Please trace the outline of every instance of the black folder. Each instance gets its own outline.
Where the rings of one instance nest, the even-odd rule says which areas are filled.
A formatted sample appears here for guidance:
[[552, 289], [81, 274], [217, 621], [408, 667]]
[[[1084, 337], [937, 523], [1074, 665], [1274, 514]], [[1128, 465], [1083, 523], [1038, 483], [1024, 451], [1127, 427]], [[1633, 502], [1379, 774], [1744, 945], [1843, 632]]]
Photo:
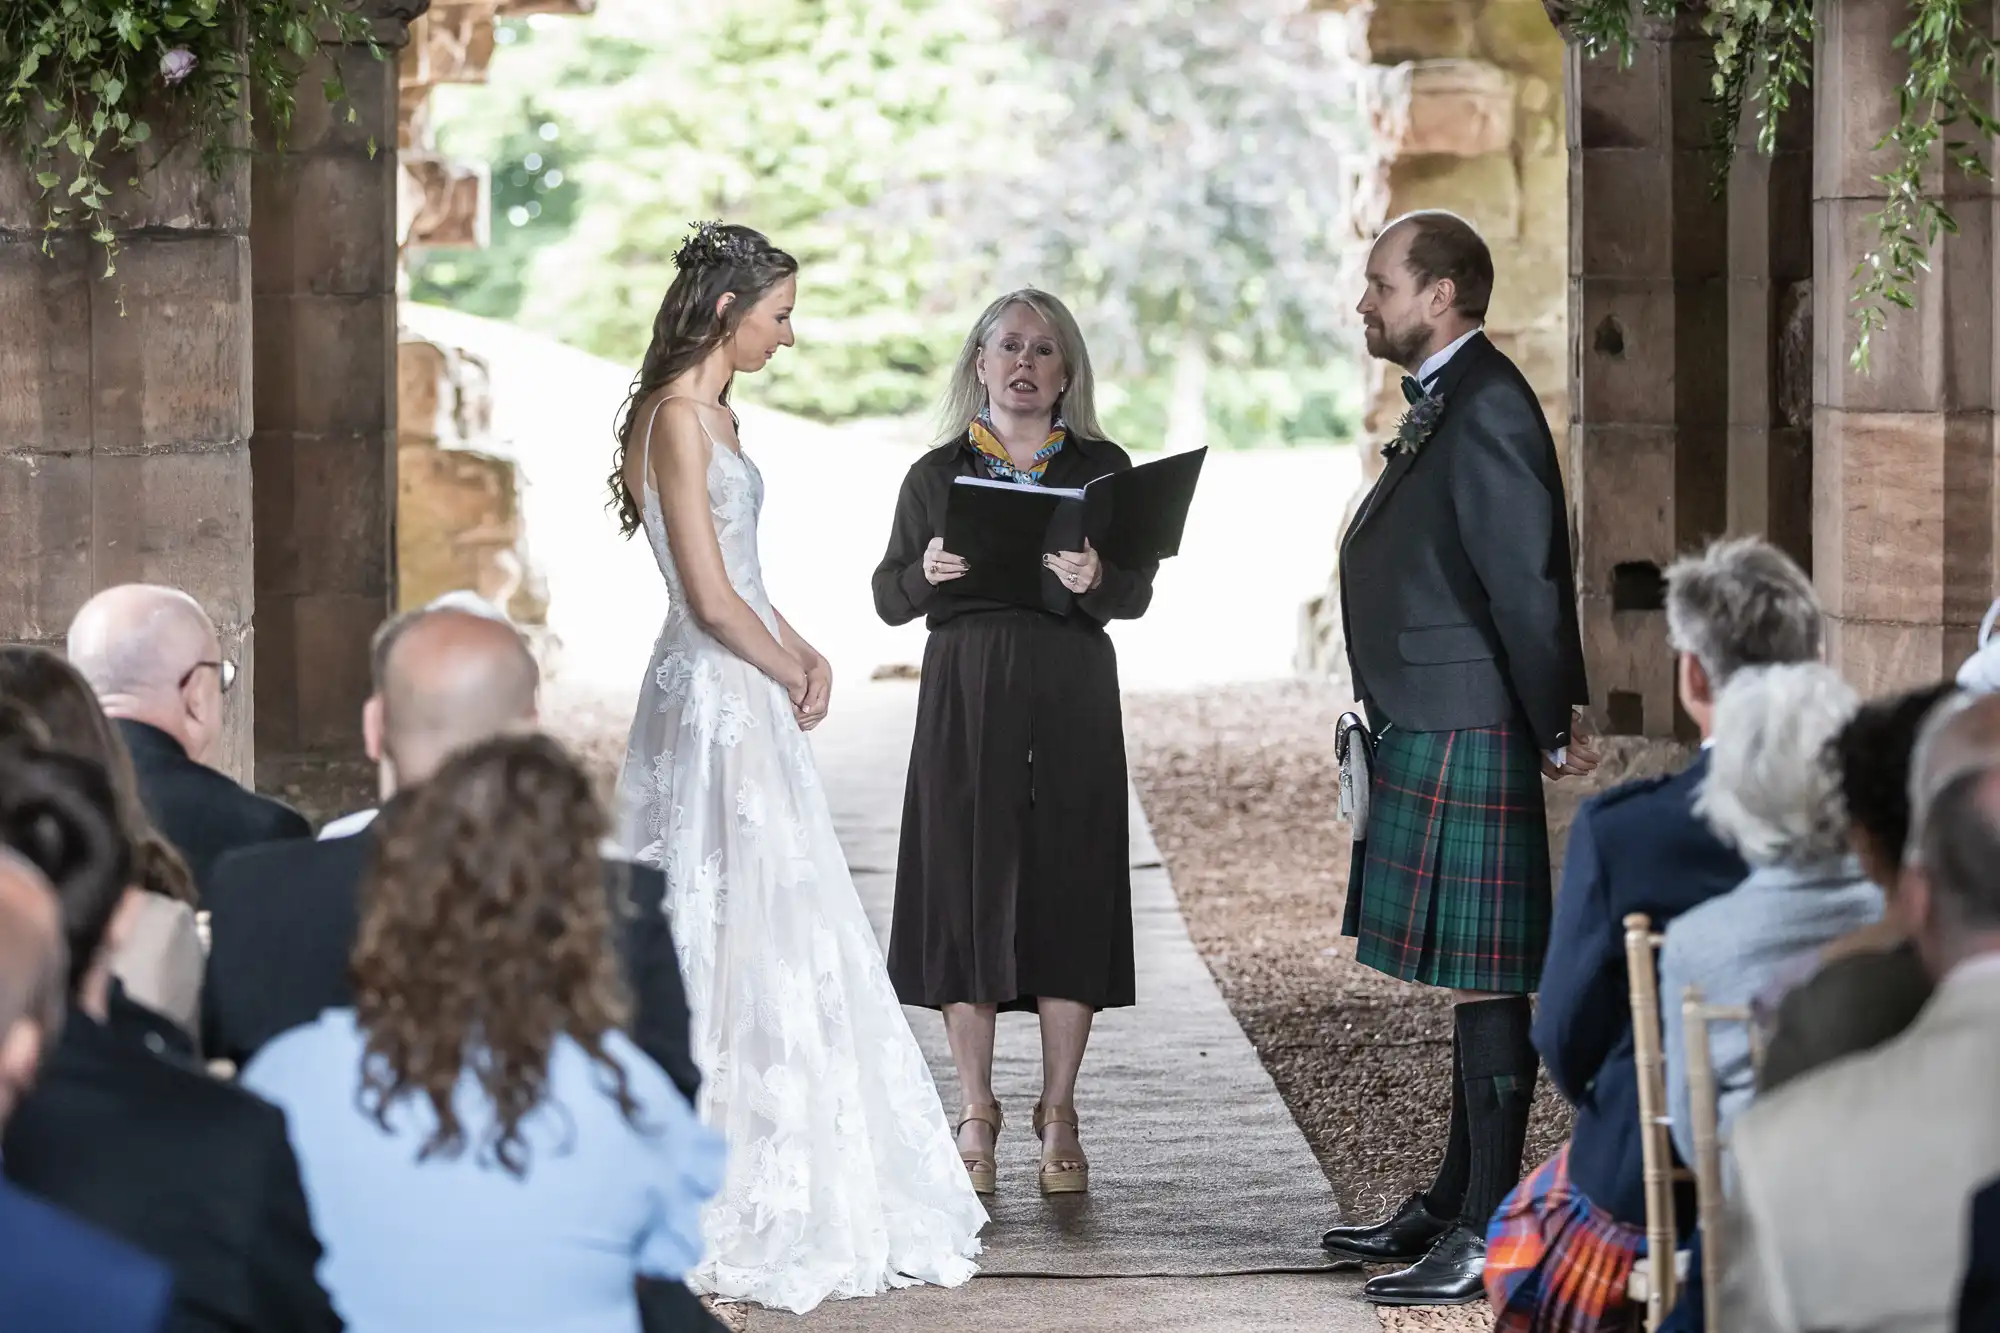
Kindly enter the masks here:
[[1067, 614], [1074, 597], [1042, 563], [1044, 554], [1081, 550], [1086, 537], [1105, 560], [1126, 569], [1178, 555], [1189, 510], [1207, 451], [1205, 447], [1102, 476], [1080, 489], [1060, 489], [966, 477], [956, 478], [948, 496], [943, 535], [945, 550], [967, 560], [968, 574], [946, 586], [955, 593]]

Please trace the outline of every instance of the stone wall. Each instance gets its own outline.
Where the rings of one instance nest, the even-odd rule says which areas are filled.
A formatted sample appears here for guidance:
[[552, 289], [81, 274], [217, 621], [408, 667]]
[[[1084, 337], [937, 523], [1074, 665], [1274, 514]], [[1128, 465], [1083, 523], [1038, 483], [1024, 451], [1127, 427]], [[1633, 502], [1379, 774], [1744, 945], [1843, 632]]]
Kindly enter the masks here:
[[422, 605], [447, 592], [469, 588], [499, 606], [523, 627], [545, 624], [548, 592], [527, 545], [521, 514], [519, 472], [514, 461], [491, 451], [491, 388], [484, 363], [465, 352], [405, 334], [399, 350], [398, 515], [398, 606], [404, 608]]
[[[1563, 137], [1563, 45], [1538, 0], [1336, 0], [1321, 5], [1344, 21], [1371, 130], [1365, 158], [1351, 167], [1354, 183], [1351, 228], [1358, 258], [1385, 221], [1416, 208], [1443, 208], [1458, 212], [1479, 228], [1493, 250], [1497, 277], [1487, 330], [1534, 384], [1560, 445], [1568, 419], [1568, 158]], [[1345, 676], [1336, 584], [1330, 578], [1327, 593], [1302, 609], [1297, 665], [1306, 673]], [[1396, 369], [1370, 361], [1363, 440], [1385, 440], [1402, 409]], [[1377, 448], [1362, 445], [1365, 482], [1372, 482], [1383, 464]], [[1327, 532], [1330, 548], [1345, 527], [1358, 494]]]
[[1894, 312], [1872, 343], [1872, 373], [1857, 372], [1847, 361], [1852, 339], [1848, 275], [1865, 252], [1879, 242], [1880, 175], [1891, 168], [1896, 150], [1880, 147], [1895, 118], [1908, 64], [1891, 43], [1907, 18], [1888, 5], [1826, 6], [1816, 49], [1811, 219], [1813, 244], [1826, 276], [1814, 293], [1813, 531], [1814, 576], [1830, 615], [1829, 654], [1856, 688], [1872, 692], [1911, 687], [1953, 673], [1976, 645], [1977, 627], [2000, 580], [2000, 490], [1995, 443], [2000, 421], [2000, 375], [1994, 285], [2000, 253], [1993, 183], [1952, 172], [1936, 184], [1960, 227], [1957, 235], [1939, 236], [1913, 289], [1916, 309]]
[[246, 160], [232, 157], [219, 177], [210, 177], [187, 146], [170, 151], [141, 194], [122, 187], [135, 164], [113, 160], [104, 165], [121, 248], [116, 275], [105, 277], [105, 256], [83, 234], [45, 234], [39, 190], [11, 149], [0, 161], [0, 537], [0, 640], [60, 647], [71, 617], [89, 596], [107, 586], [143, 580], [182, 587], [206, 607], [243, 674], [226, 700], [222, 740], [211, 762], [240, 779], [250, 776], [255, 684], [251, 458], [252, 405], [251, 188]]

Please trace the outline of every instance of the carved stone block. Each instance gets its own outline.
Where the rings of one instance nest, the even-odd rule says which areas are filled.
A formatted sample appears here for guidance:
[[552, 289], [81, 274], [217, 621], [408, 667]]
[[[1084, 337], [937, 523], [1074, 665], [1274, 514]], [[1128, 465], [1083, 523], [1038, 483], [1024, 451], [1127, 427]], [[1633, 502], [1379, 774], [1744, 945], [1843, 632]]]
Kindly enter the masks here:
[[0, 622], [0, 641], [59, 641], [76, 611], [96, 589], [92, 580], [92, 512], [94, 504], [91, 459], [85, 454], [67, 456], [0, 453], [0, 608], [7, 618]]
[[[98, 263], [81, 237], [57, 240], [54, 255], [43, 255], [38, 236], [0, 234], [0, 327], [8, 331], [0, 340], [0, 453], [88, 451], [90, 439], [91, 280]], [[0, 181], [13, 174], [0, 170]]]
[[403, 244], [440, 248], [483, 248], [490, 243], [490, 169], [486, 163], [461, 163], [426, 154], [406, 154], [401, 163], [405, 187], [400, 192], [400, 232]]
[[397, 253], [395, 226], [397, 199], [387, 157], [373, 161], [364, 154], [334, 153], [285, 155], [260, 168], [256, 178], [257, 224], [252, 233], [255, 287], [258, 293], [303, 293], [361, 297], [380, 290], [383, 274], [394, 269]]
[[1514, 96], [1511, 76], [1495, 66], [1474, 60], [1427, 60], [1375, 70], [1369, 85], [1369, 108], [1374, 131], [1384, 150], [1397, 155], [1437, 154], [1464, 158], [1506, 152], [1513, 143]]
[[246, 445], [240, 442], [212, 450], [143, 454], [96, 454], [92, 460], [94, 499], [90, 527], [95, 575], [99, 587], [128, 582], [157, 582], [181, 588], [197, 599], [219, 624], [246, 625], [252, 615], [250, 462]]
[[1863, 413], [1820, 408], [1815, 420], [1815, 511], [1814, 550], [1817, 581], [1830, 614], [1854, 620], [1904, 624], [1977, 625], [1994, 587], [1993, 421], [1989, 414]]
[[1349, 50], [1358, 62], [1384, 65], [1438, 58], [1463, 58], [1475, 54], [1476, 38], [1471, 5], [1460, 0], [1376, 0], [1359, 4], [1347, 12]]
[[389, 429], [393, 419], [395, 316], [393, 301], [372, 297], [268, 296], [256, 299], [257, 368], [256, 417], [261, 429], [319, 434], [356, 433]]
[[205, 233], [172, 240], [132, 238], [121, 255], [118, 278], [91, 284], [91, 436], [95, 452], [160, 451], [244, 442], [250, 432], [250, 247], [241, 235]]

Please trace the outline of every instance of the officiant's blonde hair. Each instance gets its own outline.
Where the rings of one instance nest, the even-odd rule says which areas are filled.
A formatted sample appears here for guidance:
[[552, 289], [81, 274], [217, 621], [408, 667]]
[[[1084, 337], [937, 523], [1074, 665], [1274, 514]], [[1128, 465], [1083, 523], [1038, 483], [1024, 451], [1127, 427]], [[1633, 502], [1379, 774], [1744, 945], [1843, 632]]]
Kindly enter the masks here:
[[938, 419], [946, 440], [960, 435], [987, 404], [986, 393], [978, 378], [975, 362], [1006, 312], [1014, 306], [1025, 306], [1037, 313], [1053, 329], [1069, 382], [1056, 407], [1073, 436], [1101, 440], [1106, 438], [1097, 416], [1094, 398], [1094, 377], [1087, 348], [1075, 317], [1057, 297], [1033, 288], [1014, 291], [997, 299], [981, 314], [968, 335], [955, 364]]

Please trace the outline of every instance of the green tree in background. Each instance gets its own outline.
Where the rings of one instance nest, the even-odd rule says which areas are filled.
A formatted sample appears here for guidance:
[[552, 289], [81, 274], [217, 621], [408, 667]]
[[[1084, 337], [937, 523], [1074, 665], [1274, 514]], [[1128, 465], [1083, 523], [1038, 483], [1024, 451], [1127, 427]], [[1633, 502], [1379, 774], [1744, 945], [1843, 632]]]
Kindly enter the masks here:
[[1036, 135], [1047, 152], [991, 192], [1006, 212], [984, 214], [1003, 269], [1056, 282], [1088, 311], [1092, 343], [1113, 378], [1133, 387], [1109, 414], [1133, 439], [1166, 437], [1173, 448], [1205, 443], [1208, 435], [1298, 438], [1339, 434], [1358, 403], [1345, 261], [1347, 186], [1337, 162], [1358, 134], [1350, 79], [1323, 47], [1324, 23], [1297, 0], [1233, 0], [1228, 5], [1171, 0], [1004, 0], [1014, 31], [1052, 92]]
[[546, 43], [529, 53], [539, 34], [523, 20], [500, 20], [496, 34], [507, 55], [496, 62], [490, 83], [486, 87], [440, 89], [432, 97], [448, 104], [457, 93], [472, 113], [446, 114], [440, 134], [440, 147], [451, 157], [488, 163], [492, 178], [491, 245], [484, 250], [433, 250], [420, 252], [411, 263], [411, 297], [417, 301], [447, 306], [489, 318], [512, 321], [520, 312], [536, 253], [566, 234], [577, 216], [581, 192], [575, 177], [575, 151], [554, 111], [543, 102], [540, 92], [552, 79], [588, 77], [572, 56]]
[[928, 410], [973, 313], [1003, 289], [1030, 284], [1057, 292], [1077, 310], [1098, 363], [1103, 416], [1128, 447], [1329, 442], [1349, 436], [1360, 413], [1360, 384], [1340, 268], [1346, 185], [1338, 165], [1357, 140], [1348, 75], [1319, 48], [1319, 20], [1291, 0], [604, 0], [592, 18], [509, 21], [487, 86], [439, 89], [432, 97], [443, 151], [493, 164], [493, 249], [420, 255], [412, 266], [414, 296], [520, 324], [636, 367], [688, 223], [713, 216], [762, 228], [802, 261], [798, 346], [743, 389], [768, 405], [831, 421]]
[[648, 0], [606, 7], [574, 31], [589, 68], [619, 74], [593, 89], [564, 89], [556, 100], [590, 151], [576, 163], [584, 195], [574, 227], [537, 257], [522, 319], [603, 356], [637, 365], [672, 273], [671, 257], [690, 221], [718, 216], [762, 229], [801, 260], [799, 346], [759, 379], [757, 397], [775, 407], [825, 418], [903, 414], [932, 402], [968, 296], [936, 198], [989, 148], [997, 98], [985, 90], [1002, 45], [989, 10], [962, 0], [754, 0], [710, 6]]

